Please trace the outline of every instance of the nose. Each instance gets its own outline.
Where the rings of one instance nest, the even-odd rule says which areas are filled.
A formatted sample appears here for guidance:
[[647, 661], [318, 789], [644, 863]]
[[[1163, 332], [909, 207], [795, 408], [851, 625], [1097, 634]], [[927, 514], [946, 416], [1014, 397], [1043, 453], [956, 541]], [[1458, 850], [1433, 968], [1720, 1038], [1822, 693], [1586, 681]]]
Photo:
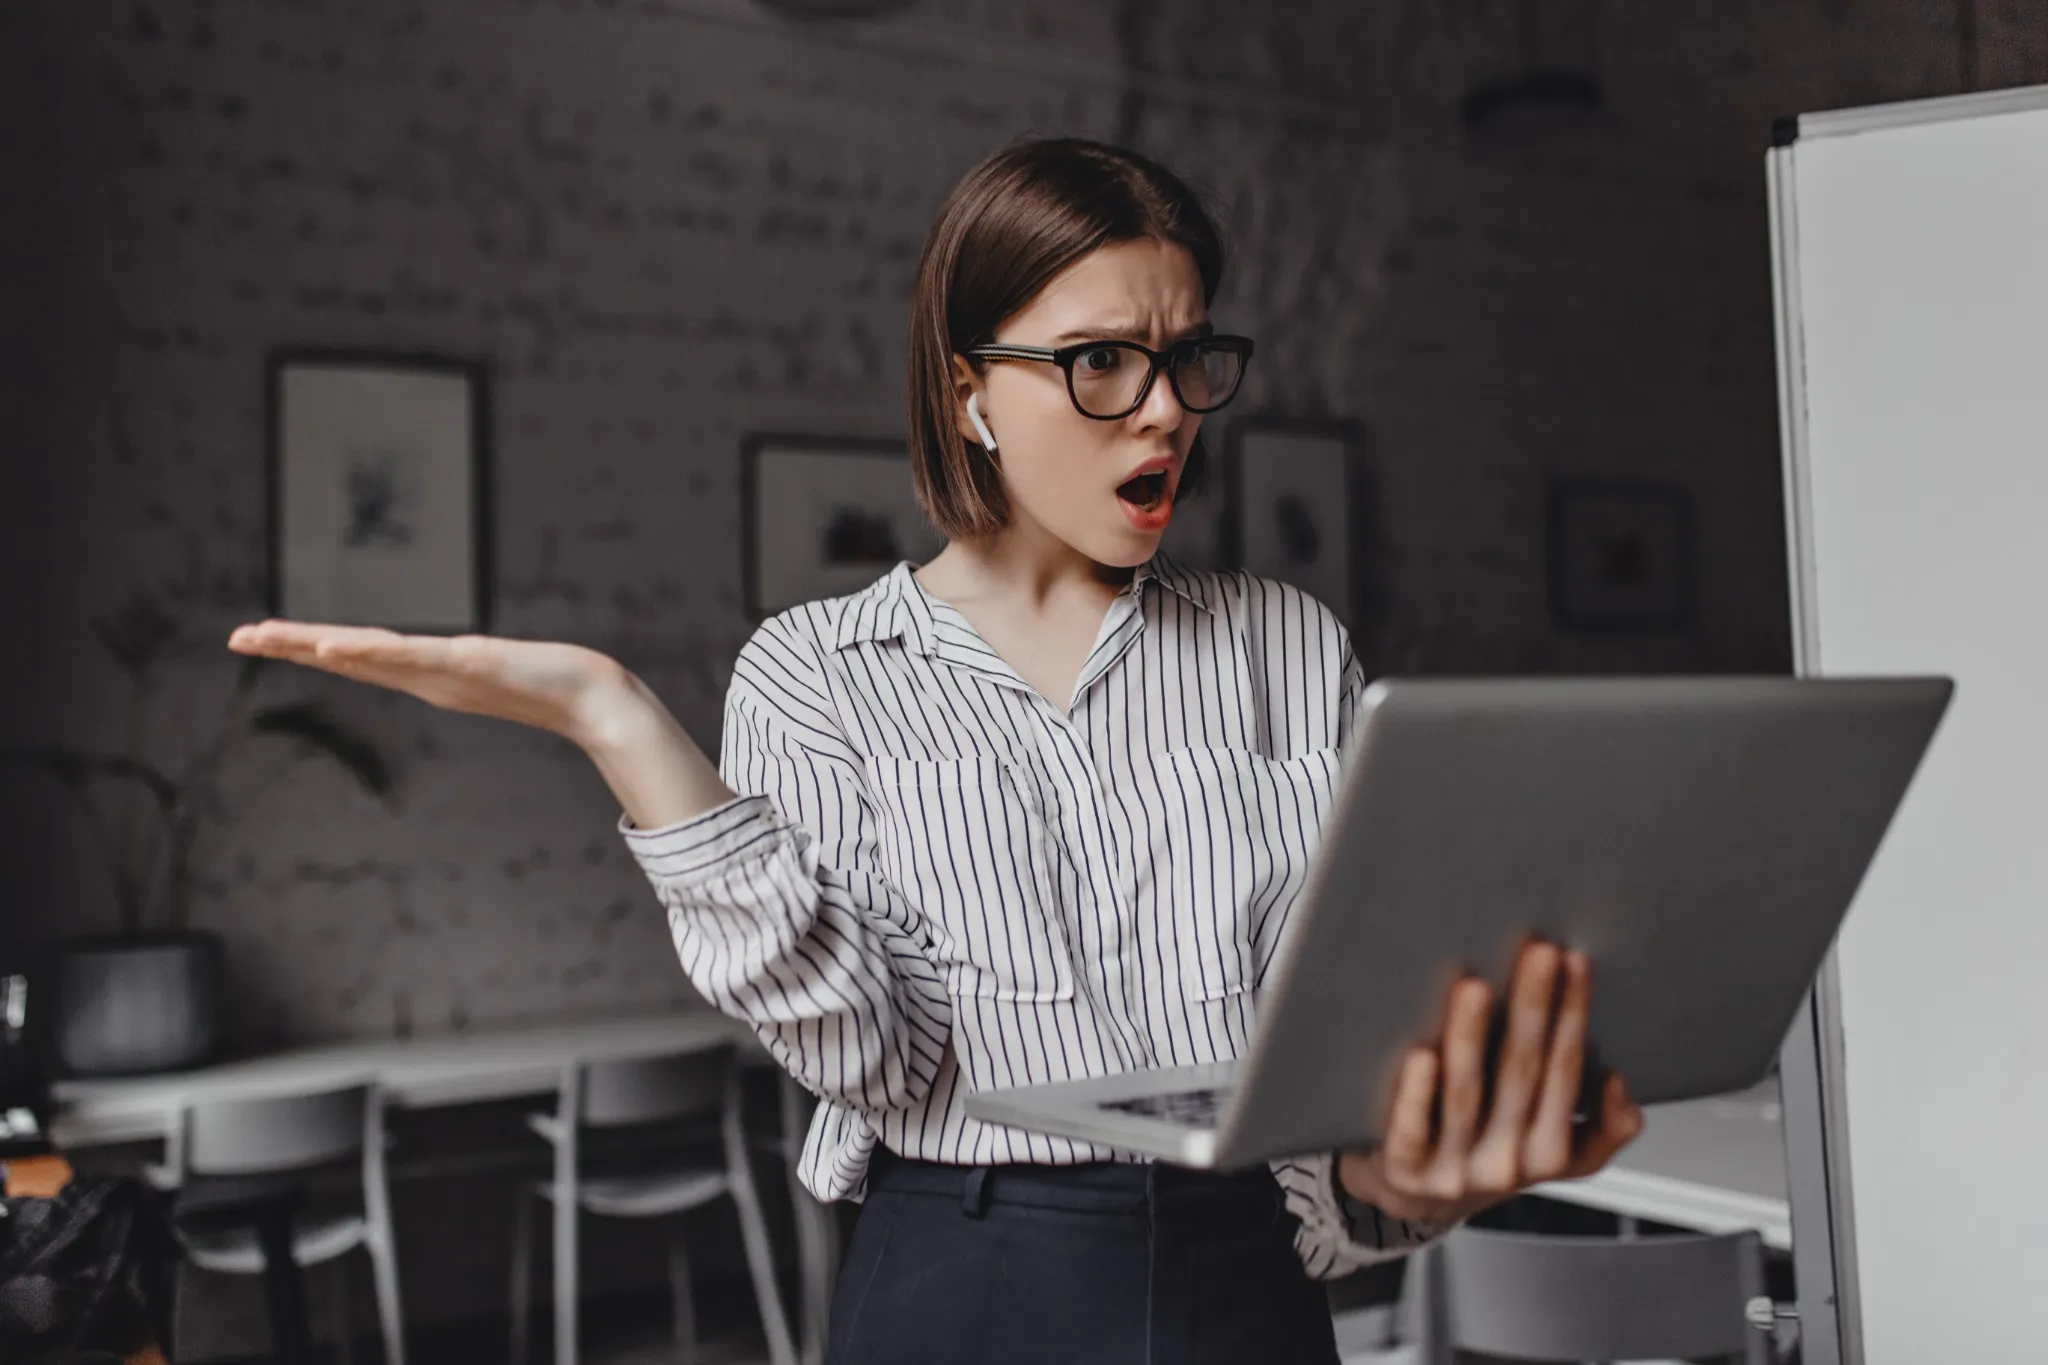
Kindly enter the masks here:
[[1146, 395], [1133, 416], [1140, 430], [1157, 430], [1172, 434], [1190, 415], [1182, 405], [1165, 369], [1161, 367], [1153, 372]]

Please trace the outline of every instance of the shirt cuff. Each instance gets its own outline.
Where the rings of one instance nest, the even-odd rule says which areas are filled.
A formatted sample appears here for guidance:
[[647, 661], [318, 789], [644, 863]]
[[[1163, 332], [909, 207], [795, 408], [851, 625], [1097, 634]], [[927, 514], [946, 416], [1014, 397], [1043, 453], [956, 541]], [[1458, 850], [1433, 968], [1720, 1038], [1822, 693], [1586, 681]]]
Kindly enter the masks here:
[[654, 830], [641, 830], [622, 814], [618, 825], [628, 847], [646, 874], [661, 884], [673, 886], [707, 880], [728, 870], [733, 860], [750, 852], [765, 853], [772, 849], [784, 828], [774, 805], [765, 795], [740, 796], [698, 816]]
[[1456, 1228], [1459, 1224], [1403, 1220], [1385, 1214], [1375, 1206], [1355, 1199], [1342, 1188], [1339, 1161], [1333, 1156], [1329, 1163], [1330, 1192], [1341, 1215], [1351, 1241], [1364, 1250], [1383, 1256], [1396, 1256], [1417, 1250], [1443, 1237]]

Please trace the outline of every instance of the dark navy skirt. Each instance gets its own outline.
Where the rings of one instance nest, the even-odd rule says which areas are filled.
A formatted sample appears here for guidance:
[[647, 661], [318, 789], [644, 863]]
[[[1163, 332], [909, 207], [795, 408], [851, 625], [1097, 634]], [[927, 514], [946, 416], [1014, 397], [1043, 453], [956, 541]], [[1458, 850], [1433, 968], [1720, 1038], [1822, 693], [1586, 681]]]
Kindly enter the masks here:
[[1306, 1275], [1292, 1245], [1298, 1222], [1284, 1208], [1280, 1188], [1267, 1170], [1222, 1175], [1151, 1164], [965, 1167], [909, 1161], [879, 1150], [835, 1292], [829, 1329], [827, 1365], [1334, 1365], [1337, 1358], [1326, 1291]]

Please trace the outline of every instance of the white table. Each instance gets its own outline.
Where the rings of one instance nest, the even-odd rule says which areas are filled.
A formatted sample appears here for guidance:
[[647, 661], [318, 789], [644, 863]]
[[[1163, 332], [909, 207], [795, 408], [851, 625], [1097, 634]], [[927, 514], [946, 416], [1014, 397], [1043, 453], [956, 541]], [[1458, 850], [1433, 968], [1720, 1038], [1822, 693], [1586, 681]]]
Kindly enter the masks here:
[[1539, 1186], [1532, 1193], [1623, 1215], [1714, 1233], [1755, 1229], [1768, 1247], [1790, 1249], [1792, 1232], [1785, 1169], [1783, 1126], [1775, 1080], [1754, 1090], [1678, 1104], [1646, 1107], [1646, 1129], [1605, 1171], [1584, 1180]]
[[62, 1148], [165, 1137], [185, 1105], [373, 1081], [395, 1102], [408, 1107], [437, 1107], [544, 1093], [555, 1089], [565, 1064], [697, 1051], [729, 1043], [760, 1053], [759, 1043], [747, 1027], [706, 1007], [481, 1029], [461, 1034], [355, 1040], [299, 1047], [193, 1071], [153, 1076], [58, 1082], [53, 1137]]
[[[61, 1149], [167, 1138], [185, 1107], [206, 1102], [375, 1082], [395, 1104], [417, 1109], [553, 1093], [569, 1064], [665, 1055], [735, 1044], [749, 1060], [770, 1061], [750, 1028], [705, 1006], [683, 1009], [480, 1029], [460, 1034], [346, 1041], [295, 1048], [187, 1072], [142, 1077], [58, 1082], [52, 1136]], [[802, 1288], [800, 1334], [805, 1360], [818, 1360], [834, 1268], [836, 1224], [832, 1213], [809, 1196], [794, 1177], [805, 1102], [793, 1079], [782, 1077], [783, 1150], [795, 1209]]]

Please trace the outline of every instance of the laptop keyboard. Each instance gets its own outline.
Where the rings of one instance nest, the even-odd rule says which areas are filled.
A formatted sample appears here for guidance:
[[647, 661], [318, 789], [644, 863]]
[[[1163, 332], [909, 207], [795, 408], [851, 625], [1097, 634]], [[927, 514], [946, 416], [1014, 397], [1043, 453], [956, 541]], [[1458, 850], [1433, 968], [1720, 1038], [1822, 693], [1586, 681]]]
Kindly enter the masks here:
[[1228, 1088], [1204, 1088], [1186, 1091], [1137, 1097], [1125, 1100], [1103, 1102], [1102, 1108], [1161, 1119], [1191, 1128], [1211, 1128], [1215, 1126], [1230, 1095]]

